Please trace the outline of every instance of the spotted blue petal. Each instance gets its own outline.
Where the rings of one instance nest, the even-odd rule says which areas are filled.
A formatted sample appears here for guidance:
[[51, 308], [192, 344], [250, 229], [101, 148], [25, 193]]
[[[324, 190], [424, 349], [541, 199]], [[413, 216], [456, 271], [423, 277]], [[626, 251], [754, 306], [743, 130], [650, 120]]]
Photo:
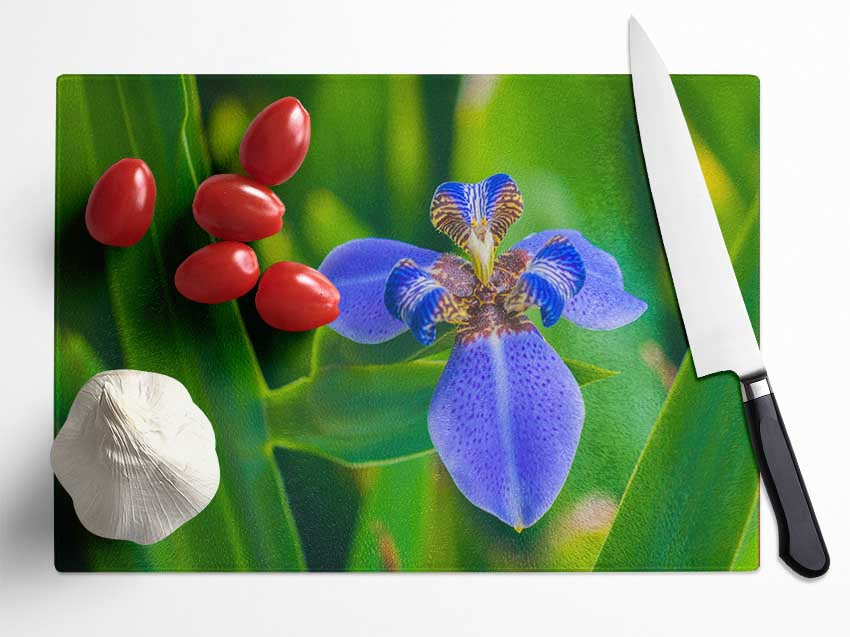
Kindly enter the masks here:
[[438, 322], [460, 323], [466, 316], [461, 299], [457, 298], [411, 259], [402, 259], [392, 270], [387, 280], [385, 288], [385, 304], [391, 315], [407, 324], [414, 336], [425, 345], [431, 345], [436, 339], [436, 327]]
[[647, 307], [645, 302], [625, 291], [622, 273], [615, 258], [606, 252], [595, 246], [578, 231], [566, 229], [555, 229], [530, 235], [513, 246], [511, 250], [524, 250], [533, 257], [554, 237], [561, 236], [568, 238], [581, 257], [585, 270], [585, 281], [583, 287], [573, 298], [566, 301], [562, 313], [563, 317], [584, 328], [594, 330], [612, 330], [631, 323], [643, 314]]
[[497, 329], [475, 336], [459, 336], [435, 391], [428, 417], [429, 430], [434, 446], [457, 486], [472, 503], [519, 530], [533, 524], [548, 510], [563, 487], [578, 444], [584, 419], [584, 405], [578, 385], [569, 369], [527, 320], [518, 330]]
[[521, 312], [533, 305], [540, 307], [543, 326], [549, 327], [555, 324], [561, 316], [566, 302], [576, 296], [584, 285], [585, 277], [585, 270], [583, 262], [578, 252], [569, 240], [565, 236], [556, 235], [549, 240], [536, 254], [517, 282], [506, 301], [508, 311]]
[[523, 203], [521, 194], [514, 180], [506, 174], [496, 174], [478, 183], [447, 182], [440, 185], [435, 191], [431, 205], [431, 220], [434, 227], [447, 235], [459, 246], [464, 249], [468, 248], [470, 235], [474, 228], [481, 230], [488, 229], [493, 238], [493, 250], [497, 247], [504, 237], [509, 227], [519, 218], [523, 211]]
[[339, 316], [329, 327], [355, 342], [371, 344], [384, 342], [407, 330], [406, 323], [391, 315], [385, 304], [385, 284], [394, 266], [403, 258], [414, 259], [423, 269], [432, 266], [442, 255], [436, 252], [394, 240], [369, 238], [350, 241], [332, 250], [318, 268], [340, 291]]

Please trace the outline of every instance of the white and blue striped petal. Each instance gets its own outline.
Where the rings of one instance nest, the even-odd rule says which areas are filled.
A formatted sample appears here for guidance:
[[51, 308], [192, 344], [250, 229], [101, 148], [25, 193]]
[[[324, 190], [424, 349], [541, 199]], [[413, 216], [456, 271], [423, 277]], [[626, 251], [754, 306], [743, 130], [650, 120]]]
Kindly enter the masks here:
[[497, 174], [477, 183], [448, 182], [440, 185], [435, 191], [431, 205], [431, 220], [434, 227], [448, 236], [471, 256], [476, 274], [481, 282], [486, 284], [493, 269], [496, 250], [510, 227], [523, 213], [522, 196], [514, 180], [506, 174]]
[[566, 300], [562, 313], [563, 317], [581, 327], [593, 330], [613, 330], [633, 322], [645, 312], [647, 305], [642, 299], [636, 297], [625, 291], [623, 277], [616, 259], [608, 253], [592, 244], [579, 231], [566, 229], [554, 229], [540, 232], [530, 235], [513, 246], [510, 252], [523, 251], [532, 257], [536, 256], [553, 237], [561, 236], [568, 238], [581, 257], [585, 271], [585, 283], [575, 296]]
[[436, 327], [438, 322], [460, 323], [467, 317], [462, 300], [454, 295], [411, 259], [402, 259], [394, 267], [390, 273], [385, 286], [385, 305], [392, 316], [404, 322], [419, 341], [425, 345], [431, 345], [436, 337]]
[[581, 256], [569, 240], [565, 236], [557, 235], [549, 240], [536, 254], [517, 282], [505, 301], [506, 308], [512, 312], [522, 312], [532, 305], [540, 307], [543, 326], [550, 327], [557, 322], [564, 310], [565, 304], [579, 293], [585, 282], [585, 269]]

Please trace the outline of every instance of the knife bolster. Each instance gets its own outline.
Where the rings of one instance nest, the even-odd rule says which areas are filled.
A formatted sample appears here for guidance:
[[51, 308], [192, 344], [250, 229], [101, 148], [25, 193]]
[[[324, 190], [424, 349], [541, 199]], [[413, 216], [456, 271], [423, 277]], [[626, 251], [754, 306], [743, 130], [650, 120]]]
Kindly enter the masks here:
[[766, 374], [765, 376], [754, 378], [741, 379], [740, 383], [743, 401], [745, 403], [767, 395], [772, 394], [772, 389]]

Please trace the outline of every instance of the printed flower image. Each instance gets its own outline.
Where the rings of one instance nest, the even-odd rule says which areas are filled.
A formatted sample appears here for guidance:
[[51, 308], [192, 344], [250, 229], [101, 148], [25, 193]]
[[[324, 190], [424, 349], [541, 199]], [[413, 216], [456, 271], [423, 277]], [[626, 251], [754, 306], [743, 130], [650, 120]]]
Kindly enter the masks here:
[[523, 199], [517, 184], [507, 174], [496, 174], [478, 183], [445, 182], [436, 189], [431, 205], [431, 222], [469, 256], [471, 262], [453, 254], [435, 252], [390, 239], [358, 239], [334, 248], [319, 268], [340, 290], [340, 316], [330, 327], [350, 340], [366, 344], [384, 343], [409, 329], [424, 346], [435, 342], [438, 322], [456, 326], [455, 342], [447, 364], [436, 387], [428, 414], [428, 428], [435, 448], [459, 489], [471, 502], [520, 531], [534, 524], [551, 506], [566, 481], [580, 438], [586, 409], [575, 376], [524, 313], [533, 306], [539, 307], [543, 325], [549, 328], [562, 318], [590, 330], [612, 330], [635, 321], [648, 308], [645, 302], [626, 292], [617, 259], [592, 244], [576, 230], [548, 230], [530, 235], [499, 255], [497, 251], [509, 227], [523, 214]]
[[[53, 434], [61, 434], [77, 395], [92, 377], [105, 371], [131, 369], [169, 376], [181, 384], [211, 424], [220, 485], [205, 509], [150, 546], [99, 537], [82, 525], [70, 493], [54, 483], [54, 559], [58, 571], [447, 572], [754, 570], [759, 564], [759, 480], [735, 376], [696, 377], [649, 190], [629, 75], [346, 75], [290, 74], [286, 75], [64, 75], [57, 80]], [[759, 82], [753, 75], [675, 75], [674, 81], [755, 332], [759, 333]], [[87, 220], [88, 200], [102, 176], [126, 157], [148, 168], [157, 190], [148, 229], [134, 244], [120, 248], [94, 239]], [[210, 256], [181, 283], [200, 283], [216, 303], [197, 302], [191, 285], [177, 286], [177, 270], [196, 254]], [[268, 130], [283, 141], [253, 147], [263, 161], [251, 160], [254, 121], [280, 122]], [[307, 115], [297, 119], [310, 136], [289, 134], [293, 119], [273, 116], [281, 104]], [[250, 265], [229, 280], [224, 263]]]

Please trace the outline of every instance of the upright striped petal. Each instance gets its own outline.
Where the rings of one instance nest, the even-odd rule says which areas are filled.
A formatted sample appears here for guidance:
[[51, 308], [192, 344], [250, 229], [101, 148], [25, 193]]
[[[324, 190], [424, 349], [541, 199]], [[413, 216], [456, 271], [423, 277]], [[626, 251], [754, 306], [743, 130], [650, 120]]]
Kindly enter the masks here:
[[526, 320], [517, 327], [459, 336], [435, 391], [429, 411], [429, 431], [436, 450], [461, 492], [475, 505], [519, 530], [533, 524], [550, 508], [566, 480], [579, 440], [584, 418], [584, 405], [579, 388], [571, 372], [533, 326]]
[[403, 259], [394, 266], [387, 280], [385, 288], [385, 304], [391, 315], [405, 323], [419, 341], [425, 345], [431, 345], [436, 337], [436, 326], [438, 322], [461, 323], [466, 317], [465, 305], [462, 299], [454, 295], [427, 272], [421, 268], [412, 259]]
[[476, 273], [482, 282], [487, 283], [492, 272], [496, 249], [504, 237], [508, 229], [520, 216], [523, 210], [522, 196], [515, 182], [507, 174], [497, 174], [477, 183], [446, 182], [438, 187], [433, 197], [431, 207], [431, 218], [433, 226], [447, 235], [460, 247], [469, 253], [472, 258]]
[[541, 251], [552, 238], [559, 236], [567, 237], [579, 254], [584, 265], [585, 279], [584, 284], [575, 296], [565, 301], [561, 316], [586, 329], [599, 330], [612, 330], [631, 323], [642, 315], [647, 307], [645, 302], [625, 291], [622, 272], [615, 258], [591, 243], [578, 231], [566, 229], [544, 231], [530, 235], [513, 246], [510, 252], [523, 251], [533, 257]]
[[532, 305], [540, 307], [543, 326], [549, 327], [555, 324], [562, 314], [566, 302], [577, 294], [585, 283], [585, 269], [580, 255], [568, 239], [560, 235], [555, 235], [536, 254], [518, 280], [515, 286], [506, 299], [505, 306], [510, 312], [522, 312]]

